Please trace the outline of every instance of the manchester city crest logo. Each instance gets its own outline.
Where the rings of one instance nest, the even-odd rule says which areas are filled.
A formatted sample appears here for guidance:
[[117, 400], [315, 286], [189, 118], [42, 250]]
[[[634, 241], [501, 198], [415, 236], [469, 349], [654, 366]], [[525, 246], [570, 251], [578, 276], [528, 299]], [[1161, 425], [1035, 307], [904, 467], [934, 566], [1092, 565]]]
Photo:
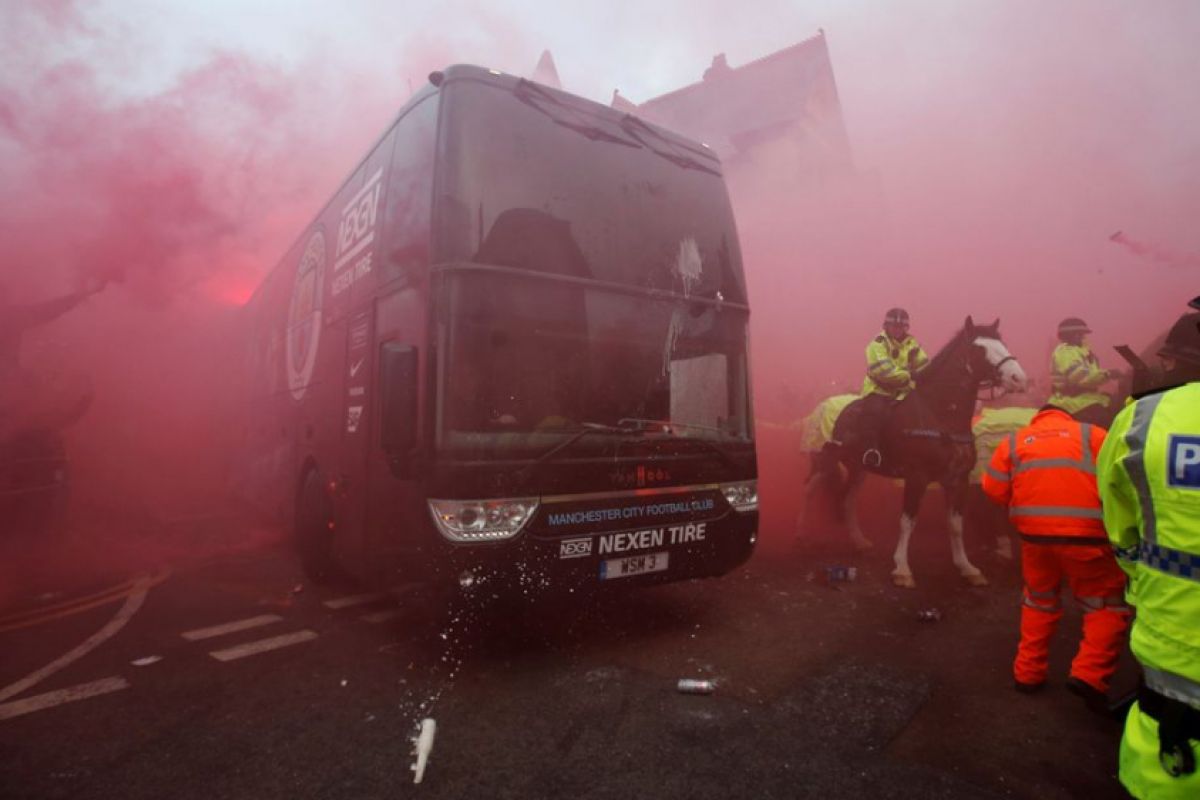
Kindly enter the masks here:
[[298, 400], [303, 397], [312, 377], [321, 330], [324, 275], [326, 260], [326, 247], [324, 234], [319, 230], [312, 234], [305, 247], [298, 263], [289, 311], [287, 335], [287, 366], [289, 387], [293, 397]]

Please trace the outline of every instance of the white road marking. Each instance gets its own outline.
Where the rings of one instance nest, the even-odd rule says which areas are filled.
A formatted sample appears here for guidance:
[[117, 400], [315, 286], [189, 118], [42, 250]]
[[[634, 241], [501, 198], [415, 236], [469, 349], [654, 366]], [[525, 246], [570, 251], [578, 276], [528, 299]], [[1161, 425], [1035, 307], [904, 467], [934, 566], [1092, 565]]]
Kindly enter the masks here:
[[325, 601], [323, 604], [328, 608], [336, 610], [376, 602], [390, 596], [385, 593], [372, 593], [343, 597]]
[[400, 615], [400, 609], [389, 609], [364, 615], [361, 618], [362, 620], [372, 624], [377, 624], [387, 622], [394, 619]]
[[5, 701], [32, 687], [50, 675], [58, 671], [82, 657], [116, 634], [140, 608], [154, 579], [150, 577], [143, 577], [134, 586], [130, 594], [115, 616], [102, 628], [74, 649], [26, 677], [0, 690], [0, 702]]
[[182, 633], [181, 637], [189, 641], [196, 641], [221, 636], [227, 634], [263, 626], [277, 622], [282, 621], [282, 616], [267, 614], [223, 624], [190, 631]]
[[37, 695], [11, 702], [0, 704], [0, 720], [9, 719], [26, 714], [50, 708], [67, 703], [107, 694], [128, 688], [130, 684], [122, 677], [110, 677], [89, 683]]
[[304, 630], [297, 632], [252, 642], [221, 650], [209, 652], [209, 655], [218, 660], [224, 662], [255, 655], [318, 638], [316, 631]]

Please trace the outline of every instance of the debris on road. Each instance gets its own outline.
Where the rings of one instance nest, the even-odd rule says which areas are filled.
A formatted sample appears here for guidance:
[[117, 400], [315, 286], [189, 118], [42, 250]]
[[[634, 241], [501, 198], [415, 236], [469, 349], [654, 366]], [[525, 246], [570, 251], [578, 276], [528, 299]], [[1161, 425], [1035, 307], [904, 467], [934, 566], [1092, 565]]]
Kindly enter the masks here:
[[825, 568], [827, 582], [831, 583], [852, 582], [856, 580], [857, 574], [857, 568], [848, 566], [834, 565]]
[[158, 662], [162, 660], [162, 656], [154, 655], [141, 658], [131, 661], [131, 665], [141, 667], [150, 665]]
[[918, 620], [925, 622], [935, 622], [940, 621], [942, 615], [939, 609], [934, 608], [923, 610], [918, 612]]
[[708, 695], [714, 692], [716, 685], [715, 681], [706, 679], [697, 679], [681, 678], [677, 683], [677, 691], [681, 693], [703, 695]]
[[414, 785], [422, 782], [423, 776], [433, 744], [436, 728], [436, 721], [431, 718], [426, 718], [421, 721], [418, 735], [414, 739], [414, 755], [416, 759], [411, 768], [414, 772]]

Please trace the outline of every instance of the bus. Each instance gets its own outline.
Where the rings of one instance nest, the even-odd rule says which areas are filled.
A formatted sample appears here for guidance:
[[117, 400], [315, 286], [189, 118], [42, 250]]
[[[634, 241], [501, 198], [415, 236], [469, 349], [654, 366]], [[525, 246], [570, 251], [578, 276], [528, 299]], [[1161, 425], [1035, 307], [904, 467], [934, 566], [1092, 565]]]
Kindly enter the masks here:
[[433, 74], [245, 304], [243, 334], [249, 343], [238, 493], [288, 518], [304, 570], [315, 581], [338, 573], [383, 586], [416, 581], [515, 578], [545, 586], [638, 585], [725, 574], [752, 555], [758, 528], [757, 472], [748, 357], [749, 309], [737, 234], [719, 160], [707, 147], [609, 107], [494, 70], [459, 64]]

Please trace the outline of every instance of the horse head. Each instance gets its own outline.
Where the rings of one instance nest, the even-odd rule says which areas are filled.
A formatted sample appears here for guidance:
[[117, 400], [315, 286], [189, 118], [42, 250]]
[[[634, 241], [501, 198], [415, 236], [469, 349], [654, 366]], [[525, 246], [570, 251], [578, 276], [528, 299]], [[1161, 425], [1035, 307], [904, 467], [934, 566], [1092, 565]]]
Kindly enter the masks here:
[[989, 325], [976, 325], [969, 315], [965, 322], [966, 339], [973, 343], [972, 368], [976, 374], [985, 376], [983, 382], [1000, 388], [1007, 392], [1022, 392], [1026, 390], [1028, 383], [1027, 377], [1022, 367], [1003, 342], [999, 332], [999, 319]]

